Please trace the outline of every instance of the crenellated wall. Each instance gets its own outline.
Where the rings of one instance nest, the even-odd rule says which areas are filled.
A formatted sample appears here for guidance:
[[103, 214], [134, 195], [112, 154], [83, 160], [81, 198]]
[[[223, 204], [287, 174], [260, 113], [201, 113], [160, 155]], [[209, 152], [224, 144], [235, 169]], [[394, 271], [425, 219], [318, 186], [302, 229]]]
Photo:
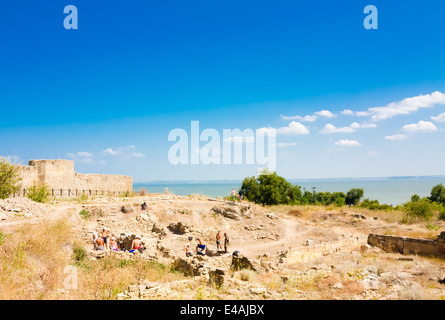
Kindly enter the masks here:
[[30, 160], [28, 166], [18, 166], [22, 179], [22, 185], [26, 188], [35, 185], [45, 184], [54, 189], [87, 190], [103, 190], [115, 192], [121, 192], [132, 191], [133, 185], [132, 177], [121, 175], [87, 174], [74, 173], [74, 161], [70, 160], [59, 159], [57, 160]]

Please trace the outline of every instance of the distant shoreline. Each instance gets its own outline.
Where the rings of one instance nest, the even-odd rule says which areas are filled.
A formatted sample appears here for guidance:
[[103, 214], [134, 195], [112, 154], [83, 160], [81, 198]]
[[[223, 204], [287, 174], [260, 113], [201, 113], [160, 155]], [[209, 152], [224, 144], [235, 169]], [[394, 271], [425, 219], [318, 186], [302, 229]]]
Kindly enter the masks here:
[[[421, 176], [400, 176], [378, 177], [357, 177], [335, 178], [297, 178], [288, 179], [286, 180], [292, 183], [305, 182], [337, 181], [374, 181], [397, 180], [420, 180], [441, 179], [445, 179], [445, 175], [425, 175]], [[152, 185], [168, 185], [166, 184], [175, 185], [200, 184], [238, 184], [242, 183], [243, 179], [238, 180], [164, 180], [142, 181], [134, 181], [134, 184], [139, 185], [147, 184]]]

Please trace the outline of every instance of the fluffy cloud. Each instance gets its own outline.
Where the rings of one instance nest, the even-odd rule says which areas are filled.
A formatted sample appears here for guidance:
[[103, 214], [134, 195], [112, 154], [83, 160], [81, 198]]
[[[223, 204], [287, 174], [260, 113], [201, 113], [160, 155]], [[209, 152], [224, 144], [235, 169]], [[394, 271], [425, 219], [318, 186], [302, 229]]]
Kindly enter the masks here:
[[112, 155], [114, 156], [119, 154], [119, 151], [116, 151], [111, 148], [108, 148], [104, 150], [103, 153], [107, 155]]
[[341, 114], [346, 115], [351, 115], [351, 116], [355, 115], [355, 112], [351, 110], [347, 109], [346, 109], [342, 111]]
[[281, 118], [284, 120], [297, 120], [305, 122], [313, 122], [317, 120], [319, 116], [322, 117], [331, 118], [337, 116], [328, 110], [322, 110], [316, 112], [312, 115], [307, 115], [303, 117], [298, 115], [294, 116], [285, 116], [281, 115]]
[[408, 136], [401, 134], [397, 134], [393, 135], [385, 136], [384, 139], [389, 140], [403, 140], [407, 138]]
[[296, 146], [296, 143], [295, 142], [287, 143], [281, 142], [277, 144], [279, 148], [280, 147], [295, 146]]
[[346, 109], [341, 112], [342, 115], [348, 115], [352, 116], [365, 117], [370, 115], [370, 113], [366, 111], [359, 111], [355, 112], [351, 110], [347, 109]]
[[356, 131], [356, 129], [369, 128], [374, 128], [378, 126], [374, 123], [370, 124], [366, 123], [361, 124], [357, 122], [353, 122], [348, 126], [338, 128], [335, 126], [329, 123], [324, 126], [320, 131], [320, 133], [351, 133]]
[[93, 155], [91, 153], [87, 152], [78, 152], [77, 155], [82, 158], [91, 158]]
[[445, 122], [445, 112], [443, 113], [442, 113], [435, 117], [434, 116], [430, 118], [434, 121], [439, 122]]
[[355, 132], [355, 129], [349, 126], [348, 127], [344, 127], [338, 128], [333, 125], [329, 123], [328, 122], [320, 131], [320, 133], [348, 133]]
[[409, 114], [418, 110], [421, 108], [428, 108], [432, 107], [437, 104], [445, 104], [445, 94], [438, 91], [436, 91], [430, 94], [421, 95], [405, 99], [397, 102], [393, 102], [385, 106], [371, 108], [367, 109], [372, 113], [372, 120], [377, 121], [386, 119], [391, 118], [398, 115], [405, 114], [403, 115]]
[[403, 126], [402, 129], [403, 131], [412, 133], [425, 132], [434, 132], [438, 130], [436, 126], [431, 122], [427, 121], [422, 121], [422, 120], [415, 124], [411, 124]]
[[358, 111], [354, 114], [357, 116], [361, 117], [365, 117], [370, 115], [370, 113], [366, 111]]
[[364, 128], [374, 128], [378, 126], [375, 123], [369, 124], [368, 123], [362, 124], [355, 122], [351, 124], [350, 127], [355, 129]]
[[281, 118], [284, 120], [296, 120], [308, 122], [313, 122], [317, 120], [317, 116], [311, 115], [307, 115], [303, 117], [301, 116], [285, 116], [281, 115]]
[[132, 156], [137, 158], [141, 158], [145, 157], [144, 154], [143, 154], [139, 152], [134, 152], [132, 155]]
[[278, 131], [274, 128], [270, 127], [263, 127], [256, 130], [256, 134], [261, 135], [271, 136], [275, 136], [277, 132]]
[[280, 134], [300, 135], [305, 135], [310, 133], [308, 129], [302, 124], [299, 122], [292, 121], [287, 127], [282, 127], [277, 129], [277, 133]]
[[349, 146], [347, 147], [352, 146], [350, 147], [355, 146], [361, 146], [361, 143], [357, 142], [359, 141], [353, 140], [340, 140], [336, 142], [335, 141], [335, 145], [344, 146]]
[[323, 110], [316, 112], [313, 114], [324, 117], [329, 118], [335, 117], [335, 113], [334, 115], [331, 111], [327, 110]]

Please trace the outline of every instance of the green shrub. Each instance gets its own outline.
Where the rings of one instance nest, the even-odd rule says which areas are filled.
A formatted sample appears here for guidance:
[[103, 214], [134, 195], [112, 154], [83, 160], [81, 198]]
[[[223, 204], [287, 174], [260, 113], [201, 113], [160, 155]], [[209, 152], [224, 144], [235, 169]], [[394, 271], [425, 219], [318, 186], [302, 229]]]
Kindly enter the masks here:
[[79, 214], [83, 219], [88, 219], [90, 217], [90, 213], [89, 210], [85, 209], [82, 209]]
[[33, 186], [28, 189], [27, 192], [26, 196], [32, 200], [39, 203], [44, 203], [50, 200], [51, 194], [50, 188], [48, 185], [44, 184], [40, 186]]
[[345, 199], [346, 198], [341, 197], [337, 197], [339, 198], [336, 198], [334, 202], [337, 207], [341, 207], [345, 205], [346, 204]]
[[417, 201], [410, 201], [404, 204], [404, 209], [409, 216], [421, 218], [425, 220], [429, 220], [433, 217], [436, 212], [440, 212], [443, 207], [439, 204], [430, 200], [427, 198], [423, 198]]
[[5, 199], [9, 197], [21, 189], [21, 181], [22, 179], [19, 172], [17, 167], [10, 163], [8, 159], [0, 157], [0, 199]]
[[438, 216], [439, 220], [444, 220], [445, 222], [445, 210], [441, 211], [439, 214], [439, 218]]
[[86, 251], [81, 245], [77, 244], [75, 244], [73, 250], [73, 259], [80, 262], [85, 260], [87, 256], [87, 252]]

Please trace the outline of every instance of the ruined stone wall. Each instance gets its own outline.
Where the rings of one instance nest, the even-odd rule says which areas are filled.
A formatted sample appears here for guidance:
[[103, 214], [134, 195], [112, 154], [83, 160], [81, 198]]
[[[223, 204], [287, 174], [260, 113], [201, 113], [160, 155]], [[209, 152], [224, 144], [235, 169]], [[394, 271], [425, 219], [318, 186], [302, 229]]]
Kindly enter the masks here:
[[368, 244], [376, 246], [387, 252], [397, 252], [403, 254], [410, 254], [432, 256], [438, 257], [445, 258], [445, 232], [442, 232], [437, 239], [420, 239], [404, 237], [391, 236], [387, 235], [371, 234], [368, 237]]
[[45, 184], [54, 189], [85, 190], [102, 190], [114, 192], [121, 192], [132, 191], [133, 185], [132, 178], [128, 176], [118, 175], [88, 174], [80, 174], [74, 172], [74, 161], [60, 159], [58, 160], [30, 160], [28, 166], [17, 166], [22, 177], [22, 184], [24, 188], [28, 188], [34, 185], [40, 185]]
[[296, 248], [291, 248], [286, 255], [286, 264], [291, 265], [300, 262], [307, 261], [313, 259], [331, 254], [336, 252], [340, 252], [346, 250], [351, 250], [358, 247], [367, 240], [365, 239], [367, 238], [361, 239], [358, 237], [353, 237], [345, 239], [314, 245], [304, 247]]
[[90, 174], [82, 174], [74, 173], [74, 188], [80, 190], [106, 190], [114, 192], [132, 191], [133, 182], [131, 177], [119, 175], [112, 175]]

